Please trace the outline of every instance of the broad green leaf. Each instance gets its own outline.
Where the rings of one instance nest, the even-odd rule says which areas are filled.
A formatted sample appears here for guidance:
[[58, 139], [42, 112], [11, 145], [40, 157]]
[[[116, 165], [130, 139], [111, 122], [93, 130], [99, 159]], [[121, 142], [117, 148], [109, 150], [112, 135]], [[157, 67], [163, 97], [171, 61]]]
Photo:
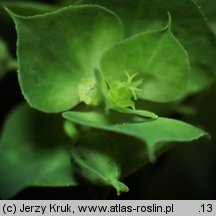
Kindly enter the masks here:
[[18, 107], [10, 114], [4, 127], [0, 141], [0, 197], [5, 199], [13, 196], [22, 189], [29, 186], [63, 186], [76, 185], [77, 183], [74, 176], [70, 161], [70, 157], [71, 139], [67, 139], [63, 131], [63, 124], [62, 119], [55, 115], [48, 115], [34, 110], [25, 105], [22, 105]]
[[6, 44], [3, 40], [0, 39], [0, 78], [2, 78], [5, 73], [10, 70], [15, 69], [16, 69], [17, 65], [16, 61], [12, 59], [12, 58], [9, 52], [8, 48]]
[[172, 30], [174, 34], [185, 48], [189, 55], [189, 59], [191, 64], [191, 78], [189, 88], [189, 93], [199, 91], [210, 85], [214, 80], [216, 72], [215, 62], [216, 56], [215, 48], [216, 46], [216, 42], [215, 37], [206, 22], [199, 8], [194, 3], [192, 0], [183, 0], [179, 1], [175, 0], [141, 0], [137, 1], [125, 0], [84, 0], [80, 2], [84, 4], [89, 3], [101, 5], [117, 13], [117, 15], [121, 18], [126, 29], [127, 36], [130, 36], [139, 33], [151, 30], [157, 30], [165, 25], [167, 17], [167, 12], [169, 11], [173, 19]]
[[[173, 35], [170, 29], [170, 23], [168, 23], [167, 27], [161, 30], [142, 33], [129, 38], [113, 46], [106, 51], [102, 57], [100, 64], [101, 71], [110, 86], [112, 91], [112, 83], [115, 82], [124, 81], [126, 76], [125, 71], [132, 76], [133, 74], [137, 74], [137, 78], [140, 83], [138, 88], [144, 91], [138, 94], [138, 97], [149, 100], [159, 102], [166, 102], [178, 99], [183, 96], [187, 88], [189, 77], [189, 66], [187, 54], [183, 48]], [[119, 93], [117, 92], [120, 95], [124, 95], [123, 89], [119, 87]]]
[[197, 128], [191, 125], [177, 120], [166, 118], [159, 117], [159, 118], [155, 120], [147, 121], [136, 123], [127, 123], [125, 122], [117, 124], [114, 124], [107, 118], [103, 114], [94, 112], [75, 112], [69, 111], [62, 114], [64, 118], [73, 122], [79, 124], [95, 128], [109, 131], [123, 134], [134, 137], [141, 140], [146, 144], [150, 160], [155, 160], [155, 152], [157, 152], [157, 149], [162, 149], [166, 148], [174, 142], [183, 142], [195, 140], [199, 138], [204, 136], [208, 136], [208, 134], [200, 129]]
[[118, 196], [122, 192], [126, 192], [129, 190], [127, 186], [119, 180], [121, 173], [121, 168], [119, 163], [119, 159], [116, 150], [118, 147], [118, 143], [113, 144], [113, 139], [103, 133], [98, 133], [92, 132], [94, 133], [88, 133], [82, 137], [72, 149], [71, 153], [72, 155], [72, 160], [74, 167], [81, 176], [89, 180], [91, 183], [104, 185], [107, 186], [113, 186], [116, 190]]
[[98, 66], [100, 57], [104, 51], [114, 43], [118, 41], [122, 38], [122, 26], [120, 21], [116, 15], [109, 11], [98, 6], [72, 6], [63, 8], [57, 11], [41, 15], [30, 17], [22, 17], [9, 12], [15, 22], [18, 35], [18, 50], [19, 70], [18, 72], [20, 84], [24, 95], [29, 104], [33, 107], [46, 112], [58, 112], [69, 109], [80, 102], [78, 94], [78, 86], [84, 80], [94, 77], [94, 71]]

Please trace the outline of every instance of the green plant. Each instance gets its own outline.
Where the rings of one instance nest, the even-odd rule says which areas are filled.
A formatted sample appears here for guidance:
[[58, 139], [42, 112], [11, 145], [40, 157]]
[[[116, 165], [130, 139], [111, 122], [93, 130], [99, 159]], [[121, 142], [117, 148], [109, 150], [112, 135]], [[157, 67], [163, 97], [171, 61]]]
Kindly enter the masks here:
[[165, 104], [165, 109], [170, 115], [183, 107], [185, 99], [189, 96], [194, 95], [210, 86], [215, 76], [215, 36], [205, 20], [200, 10], [194, 2], [189, 0], [178, 1], [174, 0], [149, 1], [111, 0], [85, 0], [76, 2], [70, 6], [58, 9], [50, 7], [51, 12], [30, 16], [17, 15], [17, 9], [12, 7], [5, 8], [15, 23], [18, 37], [17, 47], [18, 69], [19, 84], [27, 103], [16, 107], [8, 118], [2, 133], [0, 149], [0, 172], [2, 173], [0, 194], [4, 198], [9, 198], [26, 186], [67, 186], [80, 184], [75, 173], [86, 179], [91, 183], [114, 187], [118, 195], [129, 190], [122, 179], [148, 163], [156, 161], [156, 157], [168, 150], [177, 142], [192, 141], [209, 134], [189, 124], [170, 118], [160, 116], [168, 115], [159, 109]]

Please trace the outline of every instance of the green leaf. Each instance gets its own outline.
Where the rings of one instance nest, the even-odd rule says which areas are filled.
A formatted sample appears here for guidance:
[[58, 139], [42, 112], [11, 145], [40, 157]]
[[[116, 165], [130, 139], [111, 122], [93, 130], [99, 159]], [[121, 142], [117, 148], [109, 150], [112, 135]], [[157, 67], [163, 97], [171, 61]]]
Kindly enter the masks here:
[[150, 160], [155, 160], [155, 153], [158, 152], [158, 149], [163, 149], [173, 144], [169, 142], [183, 142], [195, 140], [199, 138], [204, 136], [208, 136], [208, 134], [200, 129], [197, 128], [189, 124], [176, 120], [167, 118], [163, 118], [159, 117], [159, 118], [155, 120], [147, 121], [136, 123], [126, 123], [126, 122], [114, 124], [104, 115], [100, 113], [92, 112], [72, 112], [69, 111], [62, 114], [64, 118], [73, 122], [79, 124], [99, 129], [105, 130], [122, 134], [134, 137], [142, 141], [146, 144]]
[[91, 183], [96, 184], [108, 186], [113, 186], [116, 190], [118, 196], [122, 192], [128, 192], [128, 187], [123, 183], [119, 181], [121, 174], [121, 168], [118, 160], [117, 153], [115, 148], [118, 148], [118, 143], [113, 144], [113, 139], [103, 133], [94, 132], [92, 133], [88, 133], [82, 137], [72, 149], [71, 153], [72, 155], [72, 160], [74, 167], [81, 176], [89, 180]]
[[15, 21], [18, 34], [18, 48], [19, 72], [18, 70], [20, 84], [24, 95], [29, 104], [33, 107], [46, 112], [60, 112], [72, 108], [80, 102], [78, 94], [78, 87], [82, 80], [88, 79], [94, 77], [94, 71], [98, 66], [100, 57], [104, 51], [114, 43], [118, 41], [122, 38], [122, 26], [120, 21], [116, 15], [109, 11], [98, 6], [73, 6], [63, 8], [57, 11], [41, 15], [30, 17], [22, 17], [8, 11]]
[[179, 1], [175, 0], [141, 0], [137, 1], [125, 0], [84, 0], [80, 3], [84, 4], [89, 3], [101, 5], [117, 13], [117, 15], [121, 18], [126, 29], [126, 35], [129, 36], [146, 31], [155, 30], [164, 26], [167, 19], [167, 12], [169, 11], [173, 19], [172, 30], [174, 34], [185, 48], [189, 55], [189, 59], [191, 64], [191, 76], [189, 88], [189, 93], [199, 91], [209, 86], [214, 81], [216, 73], [215, 61], [216, 57], [215, 46], [216, 48], [216, 42], [215, 37], [205, 20], [200, 10], [192, 0], [183, 0]]
[[[138, 87], [143, 89], [143, 93], [139, 93], [138, 96], [140, 98], [158, 102], [166, 102], [178, 99], [183, 96], [186, 90], [189, 78], [189, 66], [187, 54], [183, 48], [173, 35], [170, 29], [170, 20], [167, 27], [161, 30], [142, 33], [129, 38], [113, 46], [106, 51], [102, 57], [100, 64], [101, 71], [110, 86], [111, 90], [113, 81], [123, 81], [125, 78], [125, 72], [132, 76], [133, 74], [137, 74], [137, 78], [141, 79]], [[118, 94], [122, 96], [124, 94], [121, 86]], [[115, 90], [115, 92], [119, 89]]]
[[71, 165], [70, 158], [71, 139], [67, 139], [63, 131], [63, 123], [62, 119], [55, 115], [48, 115], [34, 110], [25, 105], [21, 105], [14, 110], [9, 116], [3, 130], [0, 142], [0, 171], [1, 175], [0, 182], [0, 196], [5, 199], [13, 196], [25, 187], [34, 186], [69, 186], [77, 184]]

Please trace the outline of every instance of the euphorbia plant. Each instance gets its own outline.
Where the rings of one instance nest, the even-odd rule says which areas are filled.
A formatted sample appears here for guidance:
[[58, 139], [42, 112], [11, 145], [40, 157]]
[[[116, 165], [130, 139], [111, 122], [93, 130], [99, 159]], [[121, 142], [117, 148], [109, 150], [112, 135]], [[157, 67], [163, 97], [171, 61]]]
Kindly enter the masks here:
[[[0, 149], [1, 196], [7, 198], [12, 196], [26, 186], [74, 186], [80, 183], [75, 173], [94, 184], [100, 184], [114, 187], [118, 195], [129, 190], [121, 180], [150, 161], [156, 161], [156, 157], [171, 148], [174, 142], [182, 142], [195, 140], [208, 134], [200, 129], [181, 121], [166, 117], [154, 112], [154, 107], [165, 103], [179, 105], [187, 96], [202, 90], [211, 84], [214, 73], [213, 61], [215, 54], [212, 50], [215, 45], [215, 38], [205, 21], [198, 7], [190, 0], [178, 1], [172, 0], [150, 1], [144, 0], [140, 1], [118, 0], [113, 1], [97, 0], [84, 0], [73, 5], [38, 15], [30, 16], [17, 15], [14, 9], [5, 8], [15, 23], [18, 37], [17, 46], [18, 70], [19, 84], [27, 103], [15, 108], [9, 117], [2, 133]], [[148, 101], [153, 102], [153, 108], [148, 108]], [[191, 27], [195, 18], [197, 24]], [[205, 43], [199, 44], [203, 39]], [[208, 58], [204, 55], [209, 54]]]

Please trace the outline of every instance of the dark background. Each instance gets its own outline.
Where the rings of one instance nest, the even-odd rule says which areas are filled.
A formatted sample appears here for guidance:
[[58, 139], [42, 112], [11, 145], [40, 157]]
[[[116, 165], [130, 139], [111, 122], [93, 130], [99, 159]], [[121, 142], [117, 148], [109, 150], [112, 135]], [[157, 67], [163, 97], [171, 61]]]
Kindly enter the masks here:
[[[184, 117], [180, 115], [175, 115], [175, 117], [201, 127], [207, 131], [212, 135], [211, 141], [202, 140], [190, 143], [183, 143], [179, 144], [174, 148], [159, 158], [157, 162], [146, 166], [123, 181], [130, 187], [130, 192], [117, 197], [115, 192], [112, 188], [108, 195], [104, 197], [105, 188], [101, 187], [82, 185], [77, 187], [57, 188], [29, 188], [24, 190], [12, 199], [100, 199], [104, 198], [109, 199], [216, 199], [216, 112], [216, 85], [214, 85], [200, 94], [188, 99], [188, 103], [192, 104], [197, 107], [198, 111], [197, 116]], [[23, 97], [21, 94], [17, 79], [16, 71], [12, 71], [6, 74], [0, 82], [0, 132], [7, 115], [13, 107], [23, 101]], [[15, 57], [16, 43], [16, 34], [13, 23], [0, 17], [0, 35], [8, 44], [11, 52]], [[56, 1], [51, 2], [56, 4]]]

